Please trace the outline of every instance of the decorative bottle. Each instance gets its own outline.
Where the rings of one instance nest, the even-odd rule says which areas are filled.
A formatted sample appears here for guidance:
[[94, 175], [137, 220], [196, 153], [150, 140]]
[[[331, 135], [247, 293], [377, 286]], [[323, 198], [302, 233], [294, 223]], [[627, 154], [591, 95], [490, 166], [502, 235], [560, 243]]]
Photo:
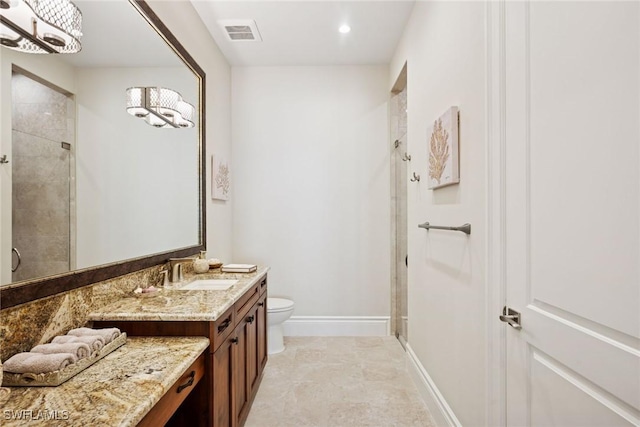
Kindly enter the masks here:
[[209, 271], [209, 264], [207, 260], [205, 258], [206, 252], [201, 250], [200, 255], [200, 256], [193, 261], [193, 266], [194, 272], [199, 274], [206, 273]]

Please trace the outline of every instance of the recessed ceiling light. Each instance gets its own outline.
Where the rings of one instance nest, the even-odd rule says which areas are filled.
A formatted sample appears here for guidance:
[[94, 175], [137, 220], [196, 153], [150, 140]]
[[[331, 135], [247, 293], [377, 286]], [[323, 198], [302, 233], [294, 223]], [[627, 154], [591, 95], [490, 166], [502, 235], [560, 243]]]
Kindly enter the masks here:
[[339, 32], [345, 34], [350, 32], [351, 31], [351, 27], [348, 25], [345, 24], [341, 26], [340, 25]]

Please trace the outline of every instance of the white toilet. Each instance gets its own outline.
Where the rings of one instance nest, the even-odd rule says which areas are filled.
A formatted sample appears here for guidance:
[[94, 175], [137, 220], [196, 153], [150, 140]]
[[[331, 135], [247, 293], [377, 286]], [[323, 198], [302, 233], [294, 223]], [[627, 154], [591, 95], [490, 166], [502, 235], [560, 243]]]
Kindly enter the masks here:
[[267, 300], [267, 322], [268, 330], [267, 334], [268, 348], [268, 354], [274, 354], [282, 352], [284, 349], [283, 334], [283, 323], [292, 315], [294, 308], [294, 302], [290, 300], [282, 298], [269, 298]]

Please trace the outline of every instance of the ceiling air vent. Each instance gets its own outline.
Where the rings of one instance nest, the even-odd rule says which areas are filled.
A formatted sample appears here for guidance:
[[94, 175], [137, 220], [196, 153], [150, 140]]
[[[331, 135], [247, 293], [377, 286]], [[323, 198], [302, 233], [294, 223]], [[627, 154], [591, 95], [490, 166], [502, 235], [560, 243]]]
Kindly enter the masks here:
[[231, 41], [262, 41], [262, 38], [259, 32], [256, 24], [254, 20], [220, 20], [219, 23]]

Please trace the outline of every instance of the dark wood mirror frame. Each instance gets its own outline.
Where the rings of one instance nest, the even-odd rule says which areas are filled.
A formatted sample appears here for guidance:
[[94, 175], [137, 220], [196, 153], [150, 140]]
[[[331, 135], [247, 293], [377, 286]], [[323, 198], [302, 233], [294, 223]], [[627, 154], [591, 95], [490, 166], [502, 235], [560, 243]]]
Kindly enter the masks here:
[[24, 282], [20, 282], [0, 288], [0, 310], [75, 289], [151, 267], [166, 262], [168, 258], [193, 255], [206, 248], [206, 178], [205, 139], [206, 118], [205, 100], [206, 88], [204, 71], [144, 0], [129, 0], [132, 6], [136, 8], [151, 26], [165, 41], [193, 72], [199, 80], [199, 138], [200, 162], [199, 166], [200, 206], [200, 218], [199, 222], [200, 244], [128, 260], [74, 271], [58, 275], [45, 277]]

